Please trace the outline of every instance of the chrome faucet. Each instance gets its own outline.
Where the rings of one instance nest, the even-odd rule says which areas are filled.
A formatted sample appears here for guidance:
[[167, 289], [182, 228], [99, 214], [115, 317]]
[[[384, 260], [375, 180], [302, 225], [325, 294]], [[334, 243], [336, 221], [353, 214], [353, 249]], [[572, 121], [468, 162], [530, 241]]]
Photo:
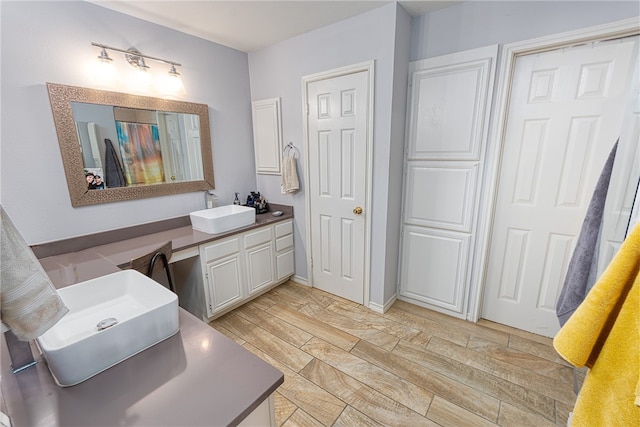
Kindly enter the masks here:
[[28, 341], [22, 341], [17, 338], [13, 332], [9, 329], [4, 334], [11, 361], [11, 368], [13, 373], [15, 374], [37, 364], [33, 357], [30, 344]]
[[217, 197], [213, 191], [214, 190], [207, 190], [204, 192], [205, 204], [205, 208], [208, 209], [216, 207], [216, 203]]

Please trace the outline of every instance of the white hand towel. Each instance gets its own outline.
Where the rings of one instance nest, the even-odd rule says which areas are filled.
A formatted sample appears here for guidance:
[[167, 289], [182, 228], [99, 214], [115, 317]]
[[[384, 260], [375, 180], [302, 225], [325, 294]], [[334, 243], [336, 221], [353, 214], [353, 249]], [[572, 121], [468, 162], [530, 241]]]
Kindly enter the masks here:
[[286, 156], [283, 160], [282, 183], [282, 188], [285, 193], [296, 193], [299, 189], [299, 182], [297, 172], [296, 158], [293, 156]]
[[20, 340], [26, 341], [37, 338], [49, 329], [69, 311], [57, 293], [52, 283], [31, 249], [19, 233], [2, 207], [0, 206], [1, 219], [0, 298], [0, 309], [2, 320]]

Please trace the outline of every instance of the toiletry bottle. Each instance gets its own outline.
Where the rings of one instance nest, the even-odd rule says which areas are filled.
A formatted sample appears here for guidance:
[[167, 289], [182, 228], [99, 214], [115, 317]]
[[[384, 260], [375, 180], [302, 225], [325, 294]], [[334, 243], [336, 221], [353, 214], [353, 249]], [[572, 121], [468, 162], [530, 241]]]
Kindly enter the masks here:
[[240, 205], [240, 201], [238, 197], [239, 193], [236, 192], [235, 194], [235, 198], [233, 202], [234, 205]]

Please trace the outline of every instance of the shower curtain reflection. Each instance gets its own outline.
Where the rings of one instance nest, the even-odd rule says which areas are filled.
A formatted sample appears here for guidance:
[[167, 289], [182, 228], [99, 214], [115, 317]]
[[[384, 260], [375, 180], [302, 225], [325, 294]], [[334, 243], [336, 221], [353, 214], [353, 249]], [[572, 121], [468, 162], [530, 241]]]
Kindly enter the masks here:
[[120, 150], [122, 155], [125, 176], [128, 186], [135, 185], [156, 184], [165, 182], [163, 167], [162, 155], [160, 147], [159, 134], [157, 125], [116, 121], [116, 125]]

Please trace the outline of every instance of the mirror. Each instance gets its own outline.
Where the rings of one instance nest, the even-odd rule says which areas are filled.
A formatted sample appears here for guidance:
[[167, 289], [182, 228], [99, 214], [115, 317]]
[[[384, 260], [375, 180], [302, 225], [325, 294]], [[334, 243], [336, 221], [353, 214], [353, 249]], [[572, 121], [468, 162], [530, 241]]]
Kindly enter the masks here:
[[208, 105], [199, 104], [47, 83], [50, 100], [72, 205], [80, 206], [198, 191], [214, 188], [213, 165], [211, 149]]

